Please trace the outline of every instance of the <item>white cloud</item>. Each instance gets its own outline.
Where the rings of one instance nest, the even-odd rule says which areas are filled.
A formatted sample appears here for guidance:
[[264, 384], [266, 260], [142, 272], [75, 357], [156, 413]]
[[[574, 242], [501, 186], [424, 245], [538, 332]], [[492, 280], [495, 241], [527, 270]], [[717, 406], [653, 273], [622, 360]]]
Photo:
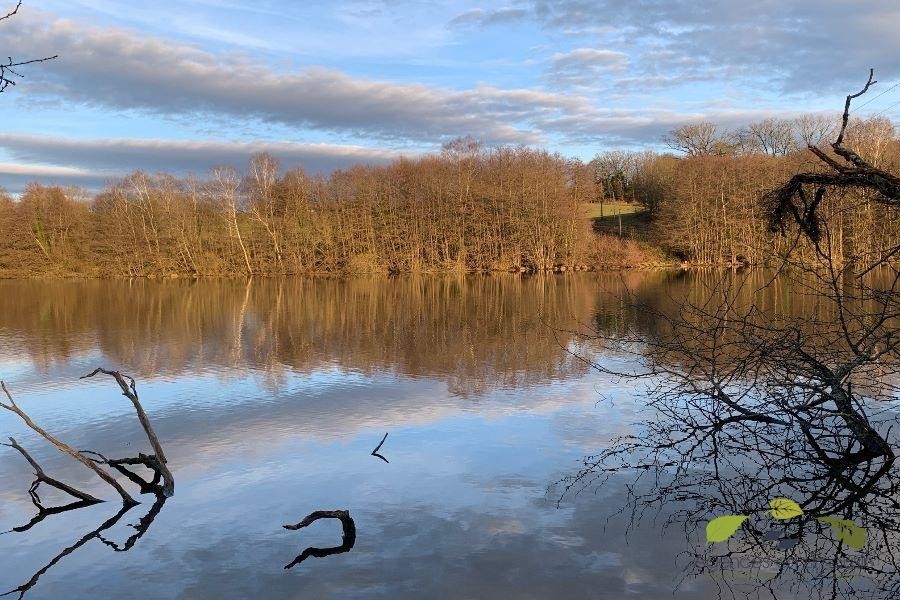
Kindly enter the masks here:
[[0, 163], [0, 185], [17, 194], [28, 181], [80, 185], [94, 189], [101, 187], [105, 182], [137, 169], [181, 174], [194, 173], [202, 175], [213, 166], [228, 165], [243, 169], [254, 152], [268, 152], [279, 158], [284, 168], [303, 167], [306, 171], [324, 173], [358, 164], [385, 164], [400, 157], [402, 153], [390, 150], [347, 145], [317, 144], [285, 142], [242, 142], [130, 139], [80, 139], [14, 134], [0, 134], [0, 149], [19, 163]]
[[900, 77], [900, 4], [892, 0], [793, 0], [789, 2], [770, 0], [754, 3], [737, 0], [702, 2], [686, 0], [528, 0], [529, 15], [547, 28], [603, 43], [611, 41], [634, 48], [650, 44], [651, 50], [637, 62], [640, 70], [649, 75], [660, 75], [660, 67], [668, 76], [705, 74], [711, 82], [726, 77], [733, 82], [748, 84], [761, 80], [785, 93], [806, 92], [844, 92], [864, 81], [867, 69], [874, 66], [885, 80]]
[[239, 56], [216, 56], [192, 46], [144, 36], [123, 29], [90, 27], [66, 20], [20, 19], [7, 28], [4, 41], [24, 55], [40, 53], [50, 48], [61, 57], [30, 71], [30, 92], [61, 96], [69, 100], [112, 109], [139, 109], [160, 115], [211, 114], [250, 119], [294, 127], [398, 141], [435, 142], [467, 133], [495, 143], [537, 143], [543, 137], [529, 125], [538, 117], [570, 110], [579, 103], [575, 99], [531, 89], [501, 89], [489, 85], [459, 90], [352, 77], [340, 71], [314, 67], [283, 73]]
[[588, 86], [596, 83], [597, 79], [601, 78], [608, 74], [625, 70], [628, 66], [629, 62], [628, 56], [624, 53], [607, 49], [579, 48], [565, 53], [556, 53], [551, 57], [547, 70], [547, 75], [553, 83], [563, 86]]

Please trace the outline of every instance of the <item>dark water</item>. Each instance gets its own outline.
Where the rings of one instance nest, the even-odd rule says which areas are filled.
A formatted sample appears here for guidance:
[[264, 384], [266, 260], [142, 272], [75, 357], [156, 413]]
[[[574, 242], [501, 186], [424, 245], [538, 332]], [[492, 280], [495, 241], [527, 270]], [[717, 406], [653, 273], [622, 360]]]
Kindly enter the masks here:
[[[565, 277], [161, 282], [0, 282], [0, 374], [19, 404], [42, 426], [77, 448], [119, 457], [149, 451], [130, 404], [109, 380], [80, 381], [77, 377], [101, 365], [134, 374], [143, 403], [164, 445], [177, 489], [129, 551], [117, 551], [151, 508], [153, 496], [57, 561], [55, 557], [112, 518], [119, 509], [114, 493], [86, 469], [54, 451], [7, 411], [0, 415], [0, 434], [17, 438], [51, 475], [111, 501], [49, 517], [28, 531], [0, 534], [0, 593], [23, 585], [40, 572], [26, 598], [713, 598], [713, 584], [703, 578], [680, 581], [679, 553], [691, 542], [680, 529], [663, 531], [650, 520], [625, 535], [623, 519], [606, 520], [623, 502], [621, 481], [560, 501], [559, 479], [576, 469], [581, 458], [631, 430], [640, 401], [634, 386], [596, 373], [565, 351], [591, 352], [562, 330], [586, 321], [616, 327], [639, 320], [622, 295], [626, 287], [651, 296], [688, 281], [661, 273]], [[36, 513], [28, 494], [32, 471], [16, 451], [0, 446], [0, 532], [25, 524]], [[322, 520], [301, 531], [283, 530], [314, 510], [349, 509], [358, 536], [350, 552], [308, 560], [288, 571], [283, 568], [307, 546], [339, 546], [342, 532], [338, 521]], [[381, 452], [389, 463], [370, 455], [387, 432]], [[772, 302], [788, 301], [774, 289]], [[48, 492], [47, 505], [61, 498]]]

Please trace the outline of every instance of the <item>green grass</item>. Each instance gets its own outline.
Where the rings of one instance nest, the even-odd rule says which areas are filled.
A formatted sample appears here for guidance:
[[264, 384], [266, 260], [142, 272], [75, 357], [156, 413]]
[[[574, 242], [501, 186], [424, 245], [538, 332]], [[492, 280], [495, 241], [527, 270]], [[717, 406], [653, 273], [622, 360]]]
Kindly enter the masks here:
[[584, 203], [580, 206], [585, 219], [607, 219], [614, 218], [618, 215], [630, 215], [643, 212], [644, 208], [640, 205], [621, 202], [603, 202], [601, 214], [601, 203]]
[[648, 222], [647, 215], [644, 208], [640, 205], [622, 202], [604, 202], [601, 215], [600, 203], [583, 203], [581, 207], [583, 218], [592, 221], [592, 228], [595, 232], [613, 235], [620, 235], [642, 239], [647, 238]]

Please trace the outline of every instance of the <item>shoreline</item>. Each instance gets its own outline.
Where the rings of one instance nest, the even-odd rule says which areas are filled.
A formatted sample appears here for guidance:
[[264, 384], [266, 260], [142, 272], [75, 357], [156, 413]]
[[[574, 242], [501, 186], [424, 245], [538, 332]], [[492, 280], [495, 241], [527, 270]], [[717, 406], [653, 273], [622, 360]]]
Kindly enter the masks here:
[[575, 274], [624, 272], [661, 272], [672, 271], [683, 272], [720, 270], [737, 271], [772, 268], [766, 265], [732, 264], [727, 263], [715, 264], [700, 264], [674, 262], [662, 264], [645, 264], [618, 266], [601, 266], [582, 268], [569, 268], [537, 270], [443, 271], [349, 272], [346, 271], [297, 273], [211, 274], [198, 275], [178, 273], [137, 275], [93, 274], [30, 274], [20, 275], [0, 272], [0, 281], [55, 281], [125, 280], [171, 281], [192, 280], [241, 280], [295, 278], [322, 279], [348, 279], [366, 277], [389, 279], [408, 276], [418, 276], [438, 278], [444, 277], [497, 276], [510, 275], [524, 277], [547, 275], [557, 276]]

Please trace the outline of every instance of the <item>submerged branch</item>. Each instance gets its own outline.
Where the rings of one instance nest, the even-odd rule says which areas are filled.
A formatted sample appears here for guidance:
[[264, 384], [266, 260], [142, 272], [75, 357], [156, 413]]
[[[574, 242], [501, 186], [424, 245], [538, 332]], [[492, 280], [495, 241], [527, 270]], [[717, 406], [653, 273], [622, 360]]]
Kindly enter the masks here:
[[298, 530], [306, 527], [319, 519], [330, 518], [341, 520], [343, 530], [342, 537], [342, 545], [326, 548], [308, 547], [290, 563], [283, 568], [287, 571], [310, 557], [320, 558], [336, 554], [348, 552], [353, 548], [356, 540], [356, 528], [355, 523], [347, 510], [334, 510], [330, 511], [314, 511], [297, 524], [293, 525], [283, 525], [286, 530]]
[[379, 453], [379, 451], [388, 437], [388, 433], [386, 433], [382, 439], [375, 449], [371, 453], [371, 455], [379, 458], [385, 462], [389, 463], [388, 459]]
[[34, 469], [36, 480], [32, 485], [30, 491], [33, 499], [37, 499], [36, 505], [40, 508], [39, 500], [36, 493], [37, 486], [41, 483], [54, 487], [76, 498], [81, 501], [92, 503], [99, 503], [103, 501], [51, 477], [47, 475], [33, 457], [22, 447], [18, 444], [14, 438], [10, 437], [10, 444], [3, 444], [18, 451]]
[[[100, 373], [113, 377], [122, 391], [122, 395], [129, 399], [132, 403], [154, 453], [152, 456], [139, 455], [143, 461], [138, 464], [144, 464], [160, 474], [163, 479], [163, 494], [167, 497], [171, 497], [174, 493], [174, 477], [166, 465], [167, 460], [157, 435], [148, 417], [139, 400], [134, 379], [117, 371], [113, 371], [98, 367], [92, 372], [81, 377], [81, 379], [91, 378]], [[120, 461], [119, 464], [129, 464]]]
[[117, 491], [121, 497], [124, 505], [131, 506], [139, 504], [110, 474], [98, 467], [95, 463], [73, 448], [53, 436], [36, 424], [14, 401], [4, 382], [0, 380], [0, 387], [8, 400], [9, 404], [0, 402], [1, 407], [19, 416], [27, 426], [37, 433], [60, 451], [70, 456], [94, 472], [99, 477]]

